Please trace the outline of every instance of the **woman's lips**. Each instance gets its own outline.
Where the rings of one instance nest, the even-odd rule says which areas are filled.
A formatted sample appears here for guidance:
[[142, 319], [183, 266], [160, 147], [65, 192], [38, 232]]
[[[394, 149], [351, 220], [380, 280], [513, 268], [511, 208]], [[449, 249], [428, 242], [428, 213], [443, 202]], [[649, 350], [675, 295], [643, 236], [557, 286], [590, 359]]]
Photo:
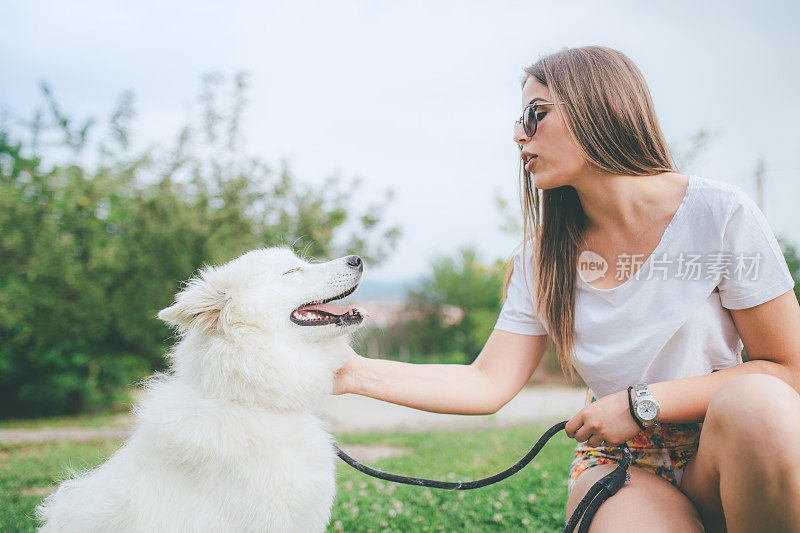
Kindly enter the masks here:
[[539, 156], [533, 156], [524, 167], [527, 172], [532, 172], [532, 170], [535, 164], [535, 162], [538, 157]]

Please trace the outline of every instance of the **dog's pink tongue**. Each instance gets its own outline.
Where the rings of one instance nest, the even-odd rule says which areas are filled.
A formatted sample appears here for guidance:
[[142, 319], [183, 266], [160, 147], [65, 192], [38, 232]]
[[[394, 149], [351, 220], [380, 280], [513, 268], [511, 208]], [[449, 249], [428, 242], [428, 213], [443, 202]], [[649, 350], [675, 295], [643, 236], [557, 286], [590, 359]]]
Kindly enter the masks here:
[[334, 315], [343, 315], [348, 313], [352, 310], [358, 311], [360, 313], [365, 316], [370, 316], [364, 308], [356, 305], [349, 305], [345, 308], [340, 305], [326, 304], [315, 304], [302, 308], [310, 311], [317, 310]]
[[324, 304], [317, 304], [303, 308], [310, 310], [319, 310], [330, 314], [341, 315], [345, 314], [353, 310], [359, 311], [367, 316], [371, 316], [366, 313], [364, 309], [359, 307], [355, 305], [351, 305], [346, 307], [339, 306], [328, 303]]
[[311, 310], [319, 310], [331, 314], [335, 314], [339, 315], [347, 313], [352, 308], [354, 308], [354, 306], [343, 307], [327, 303], [325, 304], [317, 304], [304, 308]]

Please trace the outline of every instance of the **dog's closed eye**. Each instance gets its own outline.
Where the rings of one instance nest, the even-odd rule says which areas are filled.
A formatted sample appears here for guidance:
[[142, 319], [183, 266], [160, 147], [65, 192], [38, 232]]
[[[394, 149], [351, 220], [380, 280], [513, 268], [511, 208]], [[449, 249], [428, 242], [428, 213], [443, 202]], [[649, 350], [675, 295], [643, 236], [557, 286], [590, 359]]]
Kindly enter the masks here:
[[296, 267], [284, 272], [283, 276], [284, 275], [294, 272], [302, 270], [301, 269], [300, 267]]

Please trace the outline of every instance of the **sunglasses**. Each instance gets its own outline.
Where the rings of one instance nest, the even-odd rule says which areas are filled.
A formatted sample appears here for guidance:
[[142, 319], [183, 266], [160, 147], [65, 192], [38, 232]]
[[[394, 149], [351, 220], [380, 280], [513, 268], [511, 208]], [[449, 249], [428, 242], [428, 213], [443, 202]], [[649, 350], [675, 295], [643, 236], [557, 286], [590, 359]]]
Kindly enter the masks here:
[[[541, 102], [536, 102], [526, 106], [521, 117], [514, 123], [514, 132], [516, 132], [520, 122], [527, 138], [533, 137], [537, 130], [538, 125], [538, 121], [542, 119], [546, 113], [546, 111], [540, 111], [540, 107], [556, 105], [557, 103]], [[564, 102], [560, 102], [559, 104], [564, 104]]]

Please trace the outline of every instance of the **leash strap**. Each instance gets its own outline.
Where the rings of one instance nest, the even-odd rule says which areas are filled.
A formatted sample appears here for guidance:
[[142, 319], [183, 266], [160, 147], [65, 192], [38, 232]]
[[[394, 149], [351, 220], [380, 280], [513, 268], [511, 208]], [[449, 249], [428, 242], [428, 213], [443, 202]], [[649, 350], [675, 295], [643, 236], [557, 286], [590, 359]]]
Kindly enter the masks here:
[[[469, 490], [484, 487], [498, 482], [516, 473], [526, 466], [539, 452], [547, 441], [554, 435], [565, 428], [567, 420], [556, 424], [546, 431], [526, 455], [509, 468], [499, 473], [486, 478], [467, 482], [448, 482], [412, 477], [402, 476], [381, 471], [360, 463], [348, 455], [334, 444], [338, 456], [349, 465], [359, 471], [370, 476], [388, 481], [426, 487], [450, 490]], [[581, 518], [585, 518], [581, 523], [579, 533], [586, 533], [592, 518], [599, 507], [607, 498], [616, 493], [629, 478], [627, 470], [633, 460], [626, 444], [621, 444], [623, 457], [616, 469], [599, 480], [594, 484], [581, 501], [564, 529], [564, 533], [571, 533]]]
[[587, 533], [592, 519], [599, 506], [618, 491], [630, 478], [627, 470], [632, 461], [632, 456], [626, 444], [619, 445], [623, 453], [623, 457], [616, 469], [596, 482], [585, 495], [573, 513], [564, 529], [564, 533], [571, 533], [581, 520], [580, 533]]
[[337, 455], [355, 469], [373, 477], [395, 482], [449, 490], [470, 490], [490, 485], [500, 481], [514, 474], [526, 466], [538, 453], [547, 441], [556, 433], [564, 429], [566, 421], [555, 425], [548, 430], [522, 459], [509, 468], [499, 473], [489, 477], [469, 482], [447, 482], [404, 476], [383, 472], [357, 462], [336, 446]]

